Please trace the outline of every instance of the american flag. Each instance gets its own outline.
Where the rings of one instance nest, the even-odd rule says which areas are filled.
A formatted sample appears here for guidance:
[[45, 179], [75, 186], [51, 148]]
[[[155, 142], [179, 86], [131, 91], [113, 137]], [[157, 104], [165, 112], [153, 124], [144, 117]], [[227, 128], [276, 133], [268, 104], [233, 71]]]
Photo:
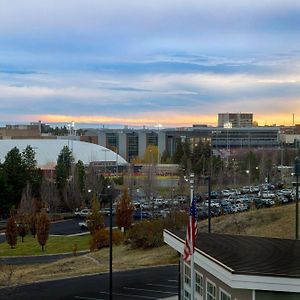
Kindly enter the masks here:
[[196, 200], [197, 199], [193, 198], [192, 203], [190, 207], [189, 214], [189, 219], [187, 227], [186, 238], [185, 242], [184, 249], [183, 259], [186, 261], [190, 261], [191, 255], [193, 254], [195, 246], [195, 241], [197, 233], [197, 213]]

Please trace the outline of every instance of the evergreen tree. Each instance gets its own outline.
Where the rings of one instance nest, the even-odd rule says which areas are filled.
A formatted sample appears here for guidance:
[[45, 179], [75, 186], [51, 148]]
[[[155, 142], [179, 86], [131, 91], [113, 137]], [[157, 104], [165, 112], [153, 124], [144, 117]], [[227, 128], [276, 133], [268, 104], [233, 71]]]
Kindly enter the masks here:
[[27, 179], [25, 166], [24, 165], [21, 154], [18, 148], [14, 147], [13, 149], [8, 152], [5, 158], [3, 165], [3, 169], [5, 181], [5, 185], [6, 189], [5, 191], [5, 195], [7, 202], [7, 206], [10, 207], [14, 206], [17, 207], [21, 199], [23, 189], [25, 188]]
[[59, 155], [57, 160], [57, 164], [55, 169], [56, 173], [56, 183], [60, 196], [61, 200], [64, 201], [64, 193], [66, 186], [67, 181], [71, 172], [71, 167], [74, 159], [73, 158], [72, 153], [68, 146], [64, 146]]
[[76, 165], [76, 172], [79, 189], [82, 195], [85, 191], [85, 183], [86, 181], [85, 170], [83, 162], [80, 160], [79, 159]]
[[181, 139], [179, 139], [177, 140], [176, 149], [172, 157], [172, 159], [173, 163], [178, 164], [182, 163], [181, 162], [182, 157], [184, 153], [183, 145], [182, 144]]

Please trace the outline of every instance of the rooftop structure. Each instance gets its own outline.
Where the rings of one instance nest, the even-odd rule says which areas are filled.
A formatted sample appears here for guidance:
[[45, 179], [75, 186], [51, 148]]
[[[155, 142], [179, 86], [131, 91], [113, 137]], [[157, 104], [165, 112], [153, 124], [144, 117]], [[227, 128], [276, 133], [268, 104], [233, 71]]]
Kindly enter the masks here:
[[[196, 246], [194, 256], [196, 280], [195, 283], [195, 294], [201, 299], [261, 300], [266, 299], [300, 299], [300, 259], [299, 255], [300, 247], [300, 240], [279, 239], [248, 236], [199, 233], [197, 237]], [[179, 231], [171, 231], [165, 230], [164, 235], [164, 241], [177, 251], [182, 254], [184, 248], [185, 232]], [[190, 281], [186, 279], [191, 276], [190, 264], [181, 260], [181, 275], [182, 299], [187, 299], [191, 291]]]

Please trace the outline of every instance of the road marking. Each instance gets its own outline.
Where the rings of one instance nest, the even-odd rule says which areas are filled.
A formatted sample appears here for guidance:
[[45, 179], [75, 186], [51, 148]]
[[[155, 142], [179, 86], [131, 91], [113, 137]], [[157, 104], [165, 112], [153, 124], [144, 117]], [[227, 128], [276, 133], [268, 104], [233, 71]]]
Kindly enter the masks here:
[[101, 298], [95, 298], [87, 297], [75, 296], [75, 299], [90, 300], [105, 300]]
[[178, 282], [178, 280], [168, 280], [168, 282]]
[[130, 290], [142, 291], [149, 292], [163, 293], [168, 294], [175, 294], [172, 292], [163, 291], [159, 290], [145, 289], [134, 288], [124, 287], [123, 288], [123, 289]]
[[[131, 299], [132, 298], [148, 299], [156, 299], [156, 300], [159, 298], [155, 297], [147, 296], [137, 295], [129, 294], [131, 295], [119, 293], [113, 293], [113, 295], [118, 296], [126, 297]], [[107, 294], [108, 296], [109, 292], [100, 292], [98, 293]]]
[[146, 285], [153, 286], [162, 287], [171, 288], [178, 289], [178, 287], [176, 286], [167, 285], [159, 284], [153, 284], [149, 283]]

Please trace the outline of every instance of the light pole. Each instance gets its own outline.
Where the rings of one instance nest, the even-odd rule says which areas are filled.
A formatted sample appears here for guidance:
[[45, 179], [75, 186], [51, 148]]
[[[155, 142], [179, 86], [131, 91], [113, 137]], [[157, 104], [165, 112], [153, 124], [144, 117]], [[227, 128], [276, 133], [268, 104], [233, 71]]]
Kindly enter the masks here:
[[[109, 221], [110, 219], [109, 226], [109, 299], [112, 300], [112, 286], [113, 280], [112, 275], [113, 271], [112, 267], [113, 257], [113, 249], [112, 230], [112, 225], [113, 221], [112, 214], [112, 194], [110, 193], [108, 193], [110, 205], [110, 216]], [[112, 187], [108, 185], [107, 188], [109, 189]]]
[[298, 241], [298, 224], [299, 206], [299, 188], [299, 184], [300, 166], [300, 158], [296, 157], [295, 160], [294, 173], [296, 177], [296, 209], [295, 232], [295, 236]]

